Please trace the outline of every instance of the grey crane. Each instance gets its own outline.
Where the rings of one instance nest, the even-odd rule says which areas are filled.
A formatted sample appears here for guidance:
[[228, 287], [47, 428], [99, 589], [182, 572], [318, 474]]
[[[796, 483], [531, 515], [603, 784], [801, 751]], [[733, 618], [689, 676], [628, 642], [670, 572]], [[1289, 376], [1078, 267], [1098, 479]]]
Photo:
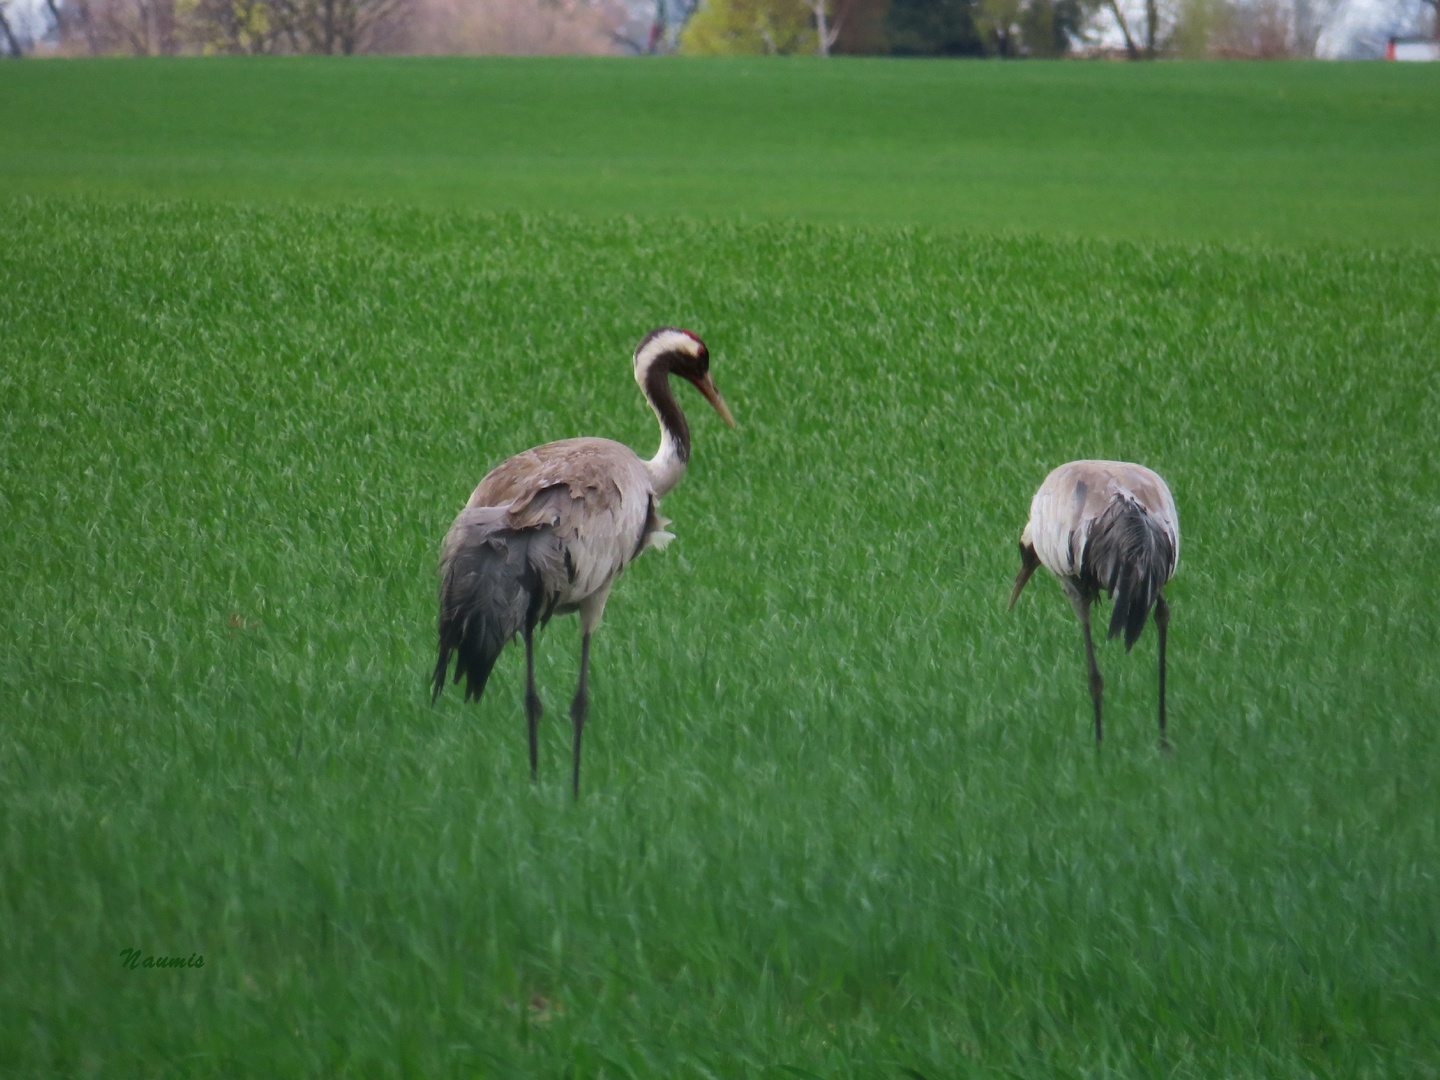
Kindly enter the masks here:
[[696, 335], [684, 329], [661, 327], [644, 336], [633, 354], [634, 377], [660, 424], [660, 450], [647, 462], [622, 443], [600, 438], [574, 438], [538, 446], [501, 462], [482, 479], [444, 538], [440, 561], [438, 657], [433, 677], [433, 702], [444, 687], [452, 655], [457, 658], [454, 680], [466, 679], [465, 699], [480, 699], [501, 650], [519, 633], [525, 642], [527, 679], [525, 702], [532, 779], [537, 775], [538, 727], [543, 707], [534, 683], [534, 632], [552, 617], [578, 611], [582, 635], [579, 681], [570, 709], [573, 730], [572, 791], [578, 798], [582, 733], [588, 710], [587, 683], [591, 637], [600, 622], [612, 584], [625, 567], [649, 547], [663, 548], [673, 537], [659, 511], [660, 501], [683, 477], [691, 452], [690, 430], [669, 381], [672, 374], [691, 382], [732, 428], [734, 421], [710, 374], [708, 349]]
[[1166, 641], [1170, 610], [1161, 590], [1173, 575], [1178, 561], [1180, 541], [1177, 511], [1171, 492], [1158, 473], [1135, 463], [1080, 459], [1053, 469], [1036, 492], [1020, 542], [1022, 564], [1010, 598], [1011, 610], [1036, 567], [1043, 565], [1058, 578], [1081, 623], [1084, 634], [1097, 744], [1102, 739], [1102, 703], [1103, 681], [1096, 661], [1089, 610], [1103, 589], [1114, 597], [1108, 638], [1124, 635], [1127, 653], [1138, 638], [1153, 607], [1158, 637], [1159, 728], [1161, 745], [1166, 747]]

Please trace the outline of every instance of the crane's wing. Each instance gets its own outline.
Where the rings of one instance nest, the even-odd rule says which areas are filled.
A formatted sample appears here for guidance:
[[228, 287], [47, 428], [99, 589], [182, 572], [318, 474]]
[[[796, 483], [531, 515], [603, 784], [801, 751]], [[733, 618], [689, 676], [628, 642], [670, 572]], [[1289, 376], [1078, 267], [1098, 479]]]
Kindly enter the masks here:
[[432, 702], [444, 686], [452, 655], [458, 656], [454, 680], [466, 679], [466, 699], [481, 698], [493, 667], [505, 646], [518, 633], [549, 617], [559, 600], [561, 585], [568, 578], [563, 545], [551, 530], [510, 528], [505, 507], [467, 507], [459, 514], [446, 535], [441, 551], [437, 662], [433, 678]]
[[1148, 512], [1163, 534], [1170, 553], [1165, 578], [1173, 575], [1179, 552], [1179, 526], [1174, 500], [1162, 478], [1146, 467], [1126, 462], [1079, 460], [1059, 466], [1047, 476], [1032, 500], [1030, 516], [1022, 542], [1032, 545], [1041, 563], [1058, 576], [1077, 576], [1085, 565], [1086, 552], [1097, 523], [1110, 511], [1117, 498], [1134, 503]]
[[1114, 600], [1108, 636], [1113, 638], [1124, 632], [1127, 652], [1139, 637], [1147, 618], [1176, 564], [1175, 545], [1159, 513], [1152, 513], [1129, 492], [1117, 492], [1100, 516], [1091, 524], [1081, 571], [1081, 578], [1110, 591]]
[[452, 654], [458, 656], [455, 678], [467, 677], [467, 697], [480, 697], [501, 650], [516, 634], [588, 600], [601, 606], [612, 579], [646, 546], [665, 536], [648, 472], [632, 450], [607, 440], [577, 439], [537, 447], [505, 461], [482, 480], [446, 535], [440, 558], [439, 650], [434, 678], [434, 695], [443, 687]]
[[502, 463], [482, 480], [469, 501], [469, 507], [505, 507], [507, 527], [517, 530], [547, 529], [563, 544], [569, 576], [562, 603], [575, 603], [599, 589], [648, 546], [662, 546], [668, 540], [650, 476], [641, 459], [625, 445], [605, 439], [583, 438], [555, 442], [528, 450]]

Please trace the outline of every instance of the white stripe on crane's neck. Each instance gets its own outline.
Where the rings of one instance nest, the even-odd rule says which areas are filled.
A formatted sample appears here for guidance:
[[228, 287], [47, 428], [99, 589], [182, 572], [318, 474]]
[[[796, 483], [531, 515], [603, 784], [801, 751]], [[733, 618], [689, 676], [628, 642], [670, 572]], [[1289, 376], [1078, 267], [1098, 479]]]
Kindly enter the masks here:
[[703, 347], [694, 335], [672, 328], [666, 328], [650, 334], [636, 350], [634, 361], [635, 378], [657, 418], [661, 429], [661, 443], [656, 455], [647, 464], [657, 495], [662, 497], [678, 483], [685, 471], [691, 447], [687, 422], [671, 387], [669, 377], [677, 360], [698, 358]]
[[686, 456], [681, 456], [679, 444], [669, 430], [662, 427], [661, 445], [655, 456], [646, 463], [657, 497], [663, 497], [676, 486], [685, 473], [687, 466]]

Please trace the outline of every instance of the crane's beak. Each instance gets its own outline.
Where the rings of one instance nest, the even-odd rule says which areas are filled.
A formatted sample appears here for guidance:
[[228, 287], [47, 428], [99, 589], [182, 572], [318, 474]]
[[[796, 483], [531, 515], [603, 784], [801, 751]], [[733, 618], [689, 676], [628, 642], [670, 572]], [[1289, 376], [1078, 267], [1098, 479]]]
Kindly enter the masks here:
[[733, 418], [723, 398], [714, 383], [711, 376], [708, 372], [700, 378], [692, 381], [694, 385], [714, 408], [724, 421], [732, 428], [736, 426]]
[[1022, 557], [1022, 566], [1017, 576], [1009, 602], [1009, 609], [1013, 609], [1022, 591], [1033, 573], [1040, 564], [1038, 557], [1033, 547], [1023, 543], [1019, 546]]

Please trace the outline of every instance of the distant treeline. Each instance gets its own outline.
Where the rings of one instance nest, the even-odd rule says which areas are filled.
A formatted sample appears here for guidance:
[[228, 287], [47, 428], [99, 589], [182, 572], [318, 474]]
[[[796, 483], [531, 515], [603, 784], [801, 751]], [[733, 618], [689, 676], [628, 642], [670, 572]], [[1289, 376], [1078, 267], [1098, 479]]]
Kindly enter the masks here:
[[[44, 31], [27, 37], [15, 30], [19, 0], [0, 0], [0, 44], [15, 57], [33, 49], [61, 55], [292, 54], [412, 53], [439, 54], [647, 53], [1051, 57], [1080, 54], [1142, 59], [1164, 56], [1280, 57], [1313, 55], [1323, 30], [1339, 16], [1344, 0], [1006, 0], [31, 0], [43, 4]], [[1434, 8], [1440, 0], [1389, 0]]]

